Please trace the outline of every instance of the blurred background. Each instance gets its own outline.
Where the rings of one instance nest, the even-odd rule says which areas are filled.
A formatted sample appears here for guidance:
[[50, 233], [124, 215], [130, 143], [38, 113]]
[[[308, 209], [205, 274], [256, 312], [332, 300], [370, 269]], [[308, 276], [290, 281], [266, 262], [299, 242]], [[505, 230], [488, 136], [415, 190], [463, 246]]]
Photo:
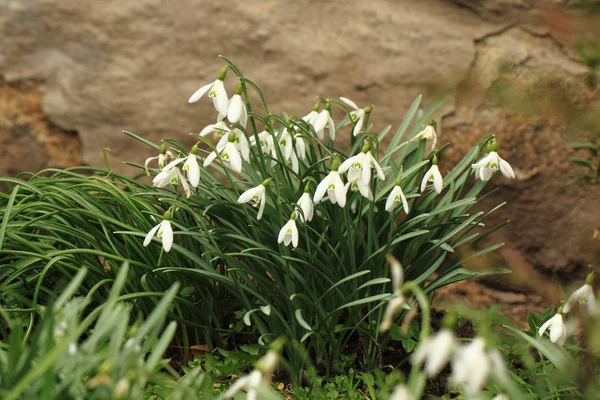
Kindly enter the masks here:
[[[506, 206], [494, 215], [493, 225], [509, 218], [512, 222], [490, 239], [507, 243], [497, 254], [474, 262], [473, 269], [485, 263], [509, 267], [515, 272], [512, 277], [451, 286], [444, 294], [479, 306], [500, 303], [502, 311], [518, 317], [558, 300], [557, 283], [567, 284], [584, 278], [590, 264], [600, 263], [600, 243], [592, 238], [600, 225], [600, 184], [566, 184], [581, 169], [567, 159], [581, 154], [568, 148], [569, 142], [599, 140], [600, 98], [596, 84], [596, 68], [600, 61], [600, 2], [592, 0], [373, 0], [369, 1], [269, 0], [220, 1], [182, 0], [171, 2], [156, 0], [0, 0], [0, 175], [10, 175], [52, 167], [67, 167], [82, 164], [103, 166], [102, 148], [111, 148], [111, 168], [127, 173], [123, 160], [140, 163], [153, 154], [121, 133], [125, 129], [157, 142], [169, 136], [188, 142], [188, 132], [197, 132], [215, 119], [212, 106], [186, 103], [191, 93], [214, 79], [222, 63], [218, 54], [229, 56], [263, 90], [273, 112], [302, 116], [309, 111], [318, 95], [330, 98], [348, 97], [361, 106], [375, 104], [372, 120], [376, 132], [391, 124], [395, 129], [416, 96], [423, 93], [425, 108], [445, 97], [444, 105], [437, 113], [441, 143], [452, 142], [441, 161], [443, 172], [461, 158], [476, 141], [493, 132], [497, 137], [501, 155], [514, 167], [517, 179], [509, 181], [497, 175], [490, 184], [499, 188], [485, 201], [488, 208], [506, 200]], [[231, 78], [226, 87], [231, 94], [235, 85]]]

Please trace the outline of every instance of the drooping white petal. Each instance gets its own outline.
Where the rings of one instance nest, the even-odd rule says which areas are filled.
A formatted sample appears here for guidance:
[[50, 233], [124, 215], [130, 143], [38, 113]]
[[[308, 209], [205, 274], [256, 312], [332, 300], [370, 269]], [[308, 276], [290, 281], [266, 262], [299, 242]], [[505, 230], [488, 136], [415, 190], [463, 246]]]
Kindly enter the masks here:
[[182, 186], [184, 190], [184, 192], [187, 198], [189, 198], [191, 194], [189, 186], [187, 179], [183, 176], [179, 170], [178, 168], [176, 171], [177, 176], [178, 174], [178, 179]]
[[[242, 160], [239, 153], [235, 147], [234, 143], [228, 142], [225, 147], [222, 153], [221, 152], [222, 156], [229, 164], [232, 170], [239, 173], [242, 169]], [[225, 159], [224, 155], [228, 156], [226, 160]]]
[[355, 110], [359, 110], [358, 106], [352, 101], [349, 99], [344, 97], [340, 97], [340, 100], [346, 104], [350, 107]]
[[238, 123], [242, 114], [243, 104], [242, 98], [239, 94], [235, 94], [229, 101], [228, 105], [227, 114], [227, 118], [230, 123]]
[[219, 113], [219, 117], [218, 115], [217, 121], [221, 121], [225, 118], [227, 114], [228, 104], [228, 99], [227, 94], [222, 81], [217, 80], [214, 85], [210, 92], [211, 97], [213, 97], [213, 103], [216, 109]]
[[492, 158], [492, 156], [490, 152], [479, 161], [479, 162], [472, 164], [472, 168], [480, 168], [487, 167], [487, 166]]
[[162, 238], [163, 249], [167, 252], [171, 250], [173, 243], [173, 232], [171, 224], [169, 220], [163, 220], [160, 225], [160, 227], [156, 236]]
[[394, 390], [391, 395], [390, 394], [389, 400], [415, 400], [415, 398], [408, 388], [404, 385], [398, 385]]
[[510, 179], [514, 179], [515, 177], [514, 171], [508, 162], [500, 158], [499, 157], [500, 169], [500, 170], [503, 176]]
[[217, 135], [222, 136], [230, 132], [230, 130], [227, 126], [225, 122], [226, 121], [219, 121], [218, 123], [212, 124], [207, 125], [207, 126], [198, 134], [203, 137], [211, 133], [215, 132]]
[[332, 182], [335, 186], [334, 190], [337, 203], [341, 208], [344, 208], [346, 204], [346, 195], [347, 187], [345, 187], [343, 182], [338, 172], [331, 172], [335, 174], [332, 177]]
[[441, 193], [443, 186], [443, 179], [437, 165], [433, 165], [432, 167], [433, 173], [433, 185], [435, 190], [438, 194]]
[[189, 98], [188, 102], [190, 103], [194, 103], [198, 101], [205, 93], [209, 91], [216, 81], [214, 81], [200, 88]]
[[196, 157], [194, 154], [190, 154], [187, 158], [187, 160], [183, 166], [182, 169], [187, 172], [187, 176], [192, 187], [197, 187], [199, 183], [200, 177], [200, 168]]
[[328, 121], [327, 126], [329, 130], [331, 140], [335, 140], [335, 136], [336, 132], [335, 128], [335, 124], [329, 112], [327, 112], [328, 116]]
[[328, 188], [331, 175], [331, 173], [330, 172], [319, 184], [315, 192], [313, 199], [314, 203], [319, 203], [325, 194]]
[[375, 159], [373, 155], [370, 152], [366, 154], [371, 165], [375, 168], [377, 175], [380, 180], [385, 181], [385, 176], [381, 167]]
[[353, 129], [353, 136], [355, 136], [362, 130], [364, 122], [364, 115], [365, 117], [364, 111], [360, 110], [363, 112], [357, 112], [358, 116], [358, 118]]
[[305, 192], [300, 198], [297, 203], [302, 211], [299, 216], [300, 216], [301, 221], [311, 221], [313, 217], [314, 213], [314, 206], [310, 194]]
[[563, 316], [560, 314], [555, 314], [554, 320], [551, 324], [550, 329], [550, 338], [551, 342], [556, 343], [562, 346], [566, 342], [567, 334], [565, 325], [563, 320]]
[[146, 234], [143, 244], [144, 247], [148, 246], [148, 245], [151, 241], [153, 237], [160, 227], [160, 224], [159, 224], [155, 226]]
[[265, 191], [263, 191], [260, 199], [260, 203], [259, 210], [257, 216], [257, 220], [260, 220], [262, 217], [264, 210], [266, 202], [266, 195]]
[[260, 199], [261, 195], [264, 190], [264, 186], [262, 184], [255, 187], [249, 189], [242, 193], [238, 199], [238, 203], [246, 203], [252, 200], [256, 199], [256, 200]]
[[243, 159], [248, 162], [250, 161], [249, 155], [250, 153], [248, 141], [243, 132], [239, 130], [236, 130], [236, 138], [239, 142], [239, 147], [240, 153]]
[[572, 293], [563, 307], [563, 313], [567, 313], [571, 311], [571, 310], [575, 304], [579, 304], [585, 306], [586, 310], [590, 315], [594, 315], [598, 312], [598, 308], [596, 299], [593, 290], [593, 288], [587, 283]]
[[215, 160], [217, 156], [216, 152], [212, 151], [207, 157], [203, 163], [203, 167], [207, 167], [208, 166]]
[[150, 157], [145, 160], [144, 167], [147, 174], [149, 174], [148, 170], [148, 166], [150, 162], [154, 160], [159, 158], [161, 156], [158, 156], [154, 157]]

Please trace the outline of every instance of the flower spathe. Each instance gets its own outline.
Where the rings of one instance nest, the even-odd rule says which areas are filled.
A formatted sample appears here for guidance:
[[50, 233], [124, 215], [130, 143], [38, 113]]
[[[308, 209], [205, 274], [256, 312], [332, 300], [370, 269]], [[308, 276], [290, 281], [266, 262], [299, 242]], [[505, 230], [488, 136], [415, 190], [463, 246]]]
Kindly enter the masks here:
[[512, 168], [508, 162], [499, 157], [498, 153], [495, 151], [491, 151], [482, 159], [478, 163], [472, 164], [472, 168], [475, 169], [475, 174], [477, 178], [483, 181], [487, 181], [492, 177], [493, 173], [499, 170], [506, 178], [513, 179], [515, 178], [514, 172]]
[[238, 203], [247, 203], [251, 201], [254, 202], [253, 207], [260, 207], [257, 216], [257, 220], [260, 220], [263, 214], [264, 209], [266, 201], [266, 186], [265, 181], [259, 185], [255, 187], [249, 189], [242, 193], [238, 199]]
[[401, 203], [405, 213], [408, 214], [409, 212], [409, 208], [407, 200], [404, 194], [400, 185], [395, 185], [394, 187], [388, 196], [385, 206], [385, 210], [389, 212], [393, 211], [397, 206]]
[[346, 204], [346, 194], [348, 187], [344, 185], [342, 178], [337, 170], [332, 170], [318, 185], [313, 198], [314, 203], [319, 203], [326, 193], [331, 202], [338, 205], [343, 208]]
[[298, 213], [301, 221], [307, 220], [305, 221], [312, 221], [314, 214], [314, 204], [309, 192], [304, 192], [300, 198], [297, 203], [298, 207], [302, 210], [302, 213]]
[[550, 341], [558, 344], [562, 346], [566, 342], [567, 336], [567, 332], [562, 313], [559, 312], [552, 317], [547, 321], [540, 327], [538, 332], [539, 336], [543, 336], [547, 329], [550, 329]]
[[579, 304], [581, 308], [585, 309], [588, 315], [596, 316], [599, 312], [598, 305], [592, 286], [586, 282], [584, 285], [572, 293], [563, 307], [563, 312], [566, 313], [570, 312], [575, 304]]
[[354, 110], [349, 113], [351, 121], [355, 124], [353, 130], [353, 136], [355, 136], [362, 130], [366, 113], [364, 109], [359, 108], [354, 102], [349, 99], [344, 97], [340, 97], [340, 100], [353, 109]]
[[434, 189], [438, 194], [441, 193], [443, 186], [443, 179], [436, 162], [430, 168], [424, 175], [421, 183], [420, 190], [422, 193], [426, 188], [428, 183], [432, 181]]
[[457, 347], [456, 339], [453, 332], [445, 327], [433, 336], [420, 343], [415, 351], [411, 356], [412, 363], [419, 365], [425, 363], [425, 373], [430, 377], [436, 376], [446, 365], [451, 359]]
[[294, 212], [289, 220], [281, 229], [278, 236], [278, 243], [283, 243], [286, 247], [291, 243], [294, 249], [298, 246], [299, 235], [295, 219], [295, 215]]
[[150, 230], [147, 234], [144, 240], [143, 245], [145, 248], [150, 243], [155, 234], [158, 238], [162, 238], [162, 245], [165, 252], [169, 252], [171, 250], [173, 243], [173, 232], [170, 220], [165, 219]]

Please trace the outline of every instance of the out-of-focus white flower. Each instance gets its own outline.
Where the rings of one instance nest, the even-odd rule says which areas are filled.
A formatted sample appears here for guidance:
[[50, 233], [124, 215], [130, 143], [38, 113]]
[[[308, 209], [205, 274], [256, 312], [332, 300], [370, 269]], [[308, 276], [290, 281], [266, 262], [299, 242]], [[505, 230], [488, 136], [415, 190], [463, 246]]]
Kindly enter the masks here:
[[248, 115], [247, 113], [246, 106], [241, 96], [242, 90], [242, 85], [238, 84], [236, 88], [234, 96], [229, 100], [227, 114], [227, 119], [232, 123], [239, 123], [242, 127], [246, 127]]
[[185, 158], [181, 158], [173, 161], [164, 167], [158, 175], [154, 177], [153, 182], [153, 186], [158, 187], [164, 187], [170, 184], [177, 185], [181, 183], [185, 193], [186, 197], [190, 197], [191, 194], [188, 182], [181, 172], [177, 165], [185, 160]]
[[223, 82], [227, 71], [227, 67], [223, 67], [220, 71], [216, 80], [200, 88], [192, 95], [188, 101], [190, 103], [194, 103], [199, 100], [202, 96], [208, 92], [208, 96], [212, 98], [214, 107], [219, 113], [216, 121], [221, 121], [227, 116], [228, 106], [228, 98]]
[[404, 385], [400, 385], [396, 386], [389, 398], [389, 400], [415, 400], [415, 398], [408, 388]]
[[144, 165], [145, 171], [148, 176], [150, 175], [148, 168], [149, 163], [154, 160], [158, 160], [158, 168], [163, 169], [170, 161], [175, 158], [171, 151], [166, 150], [166, 144], [163, 143], [160, 148], [158, 156], [146, 158]]
[[296, 248], [298, 244], [299, 236], [298, 230], [296, 224], [295, 218], [297, 214], [294, 212], [289, 220], [281, 229], [278, 236], [278, 243], [284, 243], [285, 246], [287, 246], [291, 243], [294, 248]]
[[495, 151], [491, 151], [478, 162], [472, 165], [472, 168], [475, 169], [475, 174], [477, 178], [483, 181], [488, 181], [491, 177], [493, 173], [499, 170], [506, 178], [513, 179], [515, 178], [514, 172], [511, 166], [506, 161], [499, 157], [498, 153]]
[[353, 130], [353, 136], [355, 136], [362, 130], [367, 109], [370, 111], [372, 107], [365, 108], [363, 109], [358, 107], [354, 102], [349, 99], [344, 97], [340, 97], [340, 100], [346, 104], [354, 110], [349, 113], [351, 121], [355, 124]]
[[504, 394], [498, 394], [491, 400], [510, 400], [509, 397]]
[[416, 350], [411, 357], [412, 363], [420, 365], [425, 362], [425, 373], [430, 377], [436, 376], [446, 365], [451, 359], [458, 346], [453, 332], [445, 327], [433, 336], [420, 343]]
[[377, 176], [380, 180], [385, 180], [385, 176], [382, 169], [369, 150], [369, 144], [365, 143], [361, 152], [354, 156], [349, 158], [342, 163], [339, 168], [339, 173], [344, 173], [348, 170], [348, 181], [355, 181], [359, 179], [366, 185], [370, 185], [371, 175], [371, 169], [373, 168], [376, 170]]
[[412, 143], [412, 141], [421, 140], [432, 140], [432, 150], [435, 150], [437, 146], [437, 135], [433, 126], [432, 125], [428, 125], [410, 140]]
[[[371, 189], [369, 185], [364, 184], [362, 180], [358, 179], [354, 181], [349, 181], [346, 185], [346, 191], [347, 193], [348, 188], [352, 191], [359, 191], [363, 197], [364, 197], [371, 201], [373, 200], [373, 197]], [[354, 208], [352, 212], [355, 212]]]
[[314, 215], [314, 206], [313, 201], [309, 193], [305, 191], [298, 201], [297, 204], [302, 211], [299, 215], [301, 221], [311, 221]]
[[229, 133], [230, 129], [225, 122], [226, 121], [219, 121], [218, 123], [212, 124], [207, 125], [198, 135], [203, 137], [209, 134], [214, 132], [217, 136], [221, 137]]
[[443, 186], [443, 179], [437, 165], [437, 158], [435, 155], [432, 161], [432, 165], [428, 171], [424, 175], [421, 183], [420, 190], [422, 193], [426, 189], [428, 182], [432, 182], [434, 189], [438, 194], [441, 193]]
[[238, 199], [238, 203], [246, 203], [251, 201], [254, 202], [253, 207], [260, 207], [257, 216], [257, 220], [260, 220], [263, 214], [264, 209], [266, 201], [266, 187], [269, 183], [271, 179], [269, 178], [259, 185], [255, 187], [249, 189], [242, 193]]
[[571, 311], [571, 310], [575, 304], [579, 304], [581, 308], [585, 309], [588, 315], [595, 316], [599, 314], [598, 304], [592, 287], [593, 279], [593, 273], [589, 274], [584, 285], [572, 293], [563, 307], [563, 313], [567, 313]]
[[343, 208], [346, 204], [346, 198], [347, 186], [345, 186], [339, 173], [336, 168], [330, 172], [318, 185], [313, 198], [314, 203], [319, 203], [326, 193], [327, 193], [329, 199], [333, 204], [337, 204]]
[[386, 211], [391, 212], [401, 203], [405, 213], [408, 214], [409, 212], [409, 208], [407, 200], [404, 194], [400, 185], [395, 185], [388, 197], [386, 202], [385, 209]]
[[387, 259], [390, 265], [390, 270], [392, 277], [392, 287], [394, 291], [392, 299], [388, 303], [385, 310], [380, 327], [380, 331], [384, 332], [390, 329], [393, 322], [393, 319], [397, 312], [405, 306], [405, 300], [401, 289], [404, 278], [404, 271], [399, 261], [394, 257], [388, 254]]
[[456, 350], [455, 355], [452, 361], [452, 373], [449, 381], [454, 385], [460, 386], [469, 395], [473, 395], [479, 392], [485, 383], [490, 371], [490, 363], [485, 348], [485, 341], [481, 338], [475, 338], [471, 343]]
[[550, 341], [558, 344], [562, 346], [566, 342], [567, 336], [567, 331], [564, 322], [563, 316], [559, 308], [559, 312], [552, 317], [539, 328], [538, 335], [543, 336], [546, 330], [550, 328]]
[[169, 252], [171, 250], [173, 243], [173, 232], [171, 224], [169, 219], [165, 219], [150, 230], [146, 236], [142, 246], [146, 247], [150, 243], [155, 234], [158, 238], [162, 238], [162, 245], [165, 252]]
[[325, 106], [325, 109], [320, 112], [316, 118], [313, 124], [312, 124], [316, 132], [319, 139], [324, 140], [324, 132], [325, 128], [329, 128], [330, 137], [333, 141], [335, 138], [335, 124], [332, 118], [330, 110], [331, 106], [328, 101]]
[[260, 390], [270, 390], [270, 380], [278, 362], [278, 357], [277, 353], [273, 351], [269, 351], [266, 355], [261, 358], [257, 363], [257, 367], [248, 375], [237, 379], [228, 389], [223, 396], [225, 398], [232, 398], [237, 393], [243, 390], [246, 392], [246, 400], [258, 400], [258, 395]]

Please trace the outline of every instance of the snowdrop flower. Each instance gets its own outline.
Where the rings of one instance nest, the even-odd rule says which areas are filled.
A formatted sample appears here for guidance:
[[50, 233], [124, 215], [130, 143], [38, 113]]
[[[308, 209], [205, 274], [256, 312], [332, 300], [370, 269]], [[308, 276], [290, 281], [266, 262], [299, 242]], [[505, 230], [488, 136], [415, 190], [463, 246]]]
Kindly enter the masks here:
[[224, 398], [232, 398], [234, 395], [244, 389], [247, 395], [246, 399], [254, 400], [258, 400], [258, 394], [260, 390], [270, 390], [270, 382], [269, 382], [278, 362], [278, 357], [277, 353], [273, 351], [269, 351], [266, 355], [261, 358], [257, 363], [257, 368], [253, 370], [250, 374], [235, 381], [223, 395]]
[[303, 194], [300, 198], [297, 203], [298, 207], [303, 211], [299, 215], [301, 221], [304, 222], [304, 220], [309, 221], [313, 220], [314, 212], [314, 205], [312, 199], [308, 190], [308, 185], [307, 185]]
[[312, 124], [316, 132], [319, 139], [324, 140], [324, 132], [325, 128], [329, 128], [330, 137], [333, 141], [335, 138], [335, 124], [332, 118], [330, 108], [332, 107], [328, 101], [325, 106], [325, 109], [320, 112], [316, 118], [313, 124]]
[[281, 229], [278, 236], [278, 244], [283, 242], [286, 247], [291, 243], [294, 248], [296, 248], [298, 244], [299, 235], [295, 220], [296, 218], [296, 212], [293, 212], [289, 220]]
[[488, 144], [488, 153], [479, 162], [472, 164], [472, 168], [475, 169], [475, 174], [477, 178], [483, 181], [488, 181], [491, 177], [493, 173], [499, 170], [506, 178], [513, 179], [515, 178], [514, 171], [508, 162], [499, 157], [497, 152], [498, 146], [494, 138]]
[[[364, 184], [362, 180], [359, 179], [354, 181], [349, 181], [346, 185], [346, 191], [347, 191], [349, 187], [351, 191], [359, 191], [363, 197], [364, 197], [371, 201], [373, 200], [373, 197], [371, 189], [369, 185]], [[353, 207], [352, 211], [355, 212], [355, 203], [353, 203]]]
[[222, 160], [226, 164], [235, 172], [241, 172], [242, 166], [242, 158], [247, 161], [249, 161], [249, 147], [248, 142], [244, 134], [239, 129], [235, 129], [226, 136], [223, 136], [216, 146], [216, 151], [211, 152], [202, 165], [206, 167], [212, 163], [217, 157], [217, 151], [220, 155]]
[[503, 394], [498, 394], [491, 400], [510, 400], [509, 397]]
[[371, 168], [376, 169], [377, 177], [381, 180], [385, 180], [385, 176], [380, 166], [373, 156], [370, 151], [370, 144], [366, 141], [360, 153], [354, 156], [349, 158], [342, 163], [339, 168], [339, 172], [342, 173], [348, 171], [348, 181], [354, 181], [361, 179], [363, 184], [368, 185], [370, 184], [371, 176]]
[[222, 137], [230, 132], [230, 128], [226, 125], [225, 121], [219, 121], [218, 123], [212, 124], [207, 125], [198, 135], [203, 137], [208, 135], [209, 134], [214, 132], [218, 136]]
[[170, 163], [164, 167], [158, 175], [154, 177], [153, 181], [153, 186], [158, 187], [164, 187], [170, 184], [177, 185], [181, 183], [185, 193], [186, 197], [190, 197], [191, 194], [188, 182], [179, 169], [176, 165], [184, 160], [184, 158], [175, 160]]
[[266, 201], [266, 186], [271, 182], [271, 178], [265, 180], [259, 185], [250, 189], [249, 189], [242, 193], [238, 199], [238, 203], [247, 203], [251, 201], [254, 202], [253, 207], [260, 207], [257, 216], [257, 220], [260, 220], [263, 214], [264, 209]]
[[365, 107], [364, 109], [360, 109], [354, 102], [344, 97], [340, 97], [340, 100], [346, 104], [354, 110], [349, 113], [351, 121], [355, 124], [353, 130], [353, 136], [355, 136], [362, 130], [364, 122], [365, 116], [372, 111], [372, 106]]
[[150, 162], [154, 160], [158, 160], [158, 168], [163, 169], [174, 157], [172, 153], [166, 149], [166, 144], [162, 143], [159, 150], [159, 155], [155, 157], [150, 157], [145, 160], [144, 167], [147, 175], [150, 176], [150, 174], [148, 170], [148, 166]]
[[320, 104], [318, 101], [313, 107], [309, 114], [305, 115], [302, 119], [303, 120], [310, 125], [313, 125], [314, 128], [314, 123], [319, 115], [319, 110]]
[[348, 187], [344, 185], [343, 181], [338, 170], [340, 163], [339, 157], [336, 156], [332, 164], [332, 170], [318, 185], [313, 198], [314, 203], [319, 203], [326, 193], [327, 193], [329, 199], [333, 204], [337, 204], [343, 208], [346, 204], [346, 194]]
[[389, 400], [415, 400], [415, 398], [410, 391], [406, 386], [401, 384], [401, 385], [396, 386], [396, 387], [392, 393], [389, 398]]
[[164, 220], [150, 230], [146, 236], [142, 246], [147, 247], [156, 233], [157, 238], [162, 238], [162, 245], [165, 252], [169, 252], [171, 250], [173, 243], [173, 232], [171, 224], [170, 219], [172, 215], [172, 211], [167, 211], [164, 216]]
[[234, 96], [229, 100], [227, 112], [227, 118], [231, 124], [240, 122], [239, 123], [242, 127], [246, 127], [248, 117], [245, 103], [241, 97], [242, 89], [242, 84], [237, 84]]
[[385, 210], [389, 212], [393, 211], [401, 202], [405, 213], [408, 214], [409, 212], [409, 208], [407, 200], [404, 194], [400, 185], [400, 177], [396, 180], [396, 184], [388, 196], [385, 206]]
[[216, 110], [219, 114], [216, 121], [221, 121], [227, 116], [228, 106], [228, 99], [226, 91], [224, 87], [223, 81], [225, 78], [227, 71], [227, 67], [223, 67], [220, 71], [216, 80], [215, 81], [204, 86], [199, 89], [189, 98], [188, 103], [196, 103], [202, 96], [208, 92], [209, 97], [213, 98], [213, 104]]
[[452, 357], [455, 351], [458, 347], [453, 333], [449, 328], [444, 328], [433, 336], [420, 343], [416, 350], [411, 356], [411, 363], [419, 365], [425, 363], [425, 372], [427, 376], [432, 377], [437, 375], [445, 366]]
[[580, 307], [585, 308], [588, 314], [594, 316], [598, 314], [600, 310], [598, 308], [597, 301], [592, 287], [593, 281], [593, 273], [590, 273], [586, 279], [586, 281], [584, 285], [572, 293], [563, 307], [563, 312], [568, 313], [573, 307], [576, 303], [580, 304]]
[[181, 170], [185, 171], [190, 184], [193, 187], [197, 187], [199, 183], [200, 177], [200, 168], [197, 159], [196, 154], [198, 150], [198, 146], [196, 143], [192, 148], [188, 156], [182, 159], [174, 161], [171, 164], [175, 163], [176, 161], [180, 162], [185, 160]]
[[401, 287], [404, 279], [404, 271], [399, 261], [394, 257], [388, 254], [387, 259], [390, 265], [390, 270], [392, 277], [392, 287], [394, 291], [392, 300], [389, 301], [385, 310], [380, 327], [380, 331], [384, 332], [390, 329], [393, 322], [393, 318], [397, 313], [405, 304], [405, 299], [402, 293]]
[[438, 194], [441, 193], [443, 185], [443, 179], [437, 165], [437, 156], [434, 156], [432, 160], [432, 165], [428, 171], [424, 174], [419, 191], [423, 192], [427, 186], [428, 182], [433, 182], [434, 189]]
[[482, 388], [486, 381], [490, 370], [490, 363], [485, 348], [485, 341], [481, 338], [476, 338], [470, 343], [457, 350], [454, 358], [452, 362], [452, 373], [450, 379], [453, 385], [457, 385], [462, 387], [466, 393], [472, 395], [478, 392]]
[[[274, 142], [273, 137], [268, 131], [264, 130], [258, 134], [258, 139], [261, 150], [264, 154], [275, 154]], [[250, 138], [250, 143], [252, 146], [256, 146], [256, 136], [252, 135]]]
[[437, 145], [437, 134], [436, 134], [434, 126], [428, 124], [425, 128], [411, 139], [410, 142], [418, 140], [432, 140], [432, 150], [436, 149]]
[[567, 336], [567, 332], [562, 313], [564, 310], [561, 306], [555, 315], [547, 321], [540, 327], [538, 332], [539, 336], [543, 336], [547, 329], [550, 329], [550, 341], [558, 344], [562, 346], [566, 342]]

